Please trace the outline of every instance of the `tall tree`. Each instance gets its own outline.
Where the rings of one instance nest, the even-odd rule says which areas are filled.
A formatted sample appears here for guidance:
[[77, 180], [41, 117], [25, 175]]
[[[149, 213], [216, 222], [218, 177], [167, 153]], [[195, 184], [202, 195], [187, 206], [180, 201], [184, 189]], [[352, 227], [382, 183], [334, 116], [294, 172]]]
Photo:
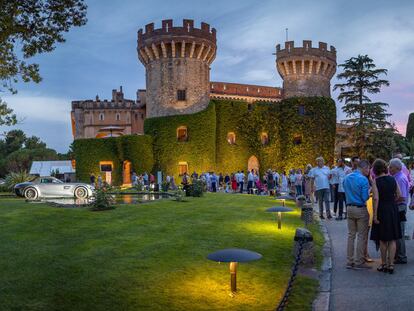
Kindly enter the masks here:
[[[86, 11], [87, 7], [82, 0], [0, 0], [0, 91], [7, 90], [16, 94], [16, 89], [13, 85], [20, 80], [27, 82], [33, 81], [37, 83], [41, 81], [41, 77], [39, 73], [39, 65], [35, 63], [28, 63], [27, 59], [41, 53], [54, 51], [56, 43], [61, 43], [65, 41], [63, 34], [69, 31], [71, 27], [84, 25], [87, 21], [86, 16]], [[16, 117], [13, 112], [0, 98], [0, 125], [11, 125], [16, 123]]]
[[414, 112], [410, 113], [407, 125], [406, 132], [406, 138], [410, 141], [414, 139]]
[[373, 141], [374, 133], [381, 130], [389, 130], [393, 126], [386, 120], [390, 115], [386, 110], [388, 104], [381, 102], [373, 102], [369, 96], [371, 94], [375, 94], [380, 92], [382, 86], [389, 86], [389, 81], [380, 78], [380, 75], [388, 74], [386, 69], [378, 69], [371, 58], [366, 55], [358, 55], [347, 60], [338, 67], [343, 67], [343, 71], [336, 76], [340, 80], [345, 79], [346, 83], [339, 83], [334, 85], [334, 90], [339, 89], [340, 93], [338, 97], [339, 101], [344, 103], [342, 109], [347, 118], [344, 122], [350, 125], [350, 129], [356, 148], [362, 157], [368, 157], [368, 147], [372, 145]]

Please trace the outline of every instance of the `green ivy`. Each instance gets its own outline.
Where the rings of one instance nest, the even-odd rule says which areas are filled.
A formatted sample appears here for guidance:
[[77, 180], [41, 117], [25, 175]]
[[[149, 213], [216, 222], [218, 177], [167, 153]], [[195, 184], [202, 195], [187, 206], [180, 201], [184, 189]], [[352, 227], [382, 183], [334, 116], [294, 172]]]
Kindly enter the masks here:
[[[161, 170], [166, 174], [172, 175], [178, 178], [178, 162], [187, 162], [190, 174], [194, 171], [199, 172], [214, 171], [224, 174], [247, 169], [248, 159], [252, 156], [257, 156], [261, 169], [274, 168], [279, 170], [303, 167], [308, 163], [314, 163], [316, 157], [323, 156], [329, 163], [333, 163], [333, 156], [336, 126], [336, 110], [334, 101], [330, 98], [318, 97], [298, 97], [284, 100], [277, 103], [256, 103], [250, 105], [246, 102], [226, 100], [212, 100], [206, 110], [193, 114], [151, 118], [145, 120], [144, 129], [146, 135], [139, 136], [133, 135], [104, 139], [87, 139], [75, 141], [75, 149], [78, 178], [87, 182], [91, 173], [99, 174], [99, 161], [109, 160], [114, 162], [114, 176], [119, 184], [122, 180], [122, 161], [130, 160], [136, 172]], [[177, 141], [177, 128], [181, 126], [187, 126], [188, 140], [184, 142]], [[228, 132], [234, 132], [236, 136], [236, 144], [228, 144], [227, 137]], [[269, 139], [268, 143], [263, 145], [260, 138], [262, 132], [267, 132]], [[301, 144], [295, 144], [294, 140], [297, 135], [301, 138]], [[304, 107], [304, 114], [299, 113], [301, 105]]]
[[154, 165], [152, 142], [152, 138], [147, 135], [127, 135], [116, 138], [82, 139], [75, 140], [74, 145], [74, 149], [76, 164], [76, 171], [77, 179], [84, 182], [88, 182], [91, 174], [97, 176], [101, 174], [99, 164], [100, 161], [113, 161], [112, 181], [114, 185], [118, 185], [122, 184], [122, 177], [123, 161], [128, 160], [131, 162], [131, 169], [137, 173], [150, 172]]

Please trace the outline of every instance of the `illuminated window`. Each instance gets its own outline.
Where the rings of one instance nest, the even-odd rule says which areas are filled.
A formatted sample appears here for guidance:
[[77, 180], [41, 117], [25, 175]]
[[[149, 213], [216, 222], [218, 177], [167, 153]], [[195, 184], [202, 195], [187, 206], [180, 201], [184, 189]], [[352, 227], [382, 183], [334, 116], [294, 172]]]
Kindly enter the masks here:
[[120, 115], [118, 112], [116, 115], [116, 120], [119, 121], [120, 121]]
[[100, 161], [99, 166], [100, 164], [100, 171], [103, 172], [112, 172], [113, 168], [113, 162], [111, 161]]
[[262, 145], [268, 145], [269, 141], [269, 138], [267, 133], [266, 132], [262, 132], [260, 137]]
[[235, 144], [236, 140], [236, 136], [234, 132], [229, 132], [227, 135], [227, 139], [228, 143], [232, 145]]
[[295, 134], [293, 140], [294, 145], [300, 145], [302, 142], [302, 135], [298, 134]]
[[100, 113], [99, 116], [99, 120], [102, 121], [104, 120], [104, 113]]
[[177, 128], [177, 141], [182, 142], [188, 141], [188, 136], [187, 127], [185, 126], [181, 126]]
[[186, 162], [179, 162], [178, 164], [179, 176], [181, 176], [185, 174], [183, 173], [188, 173], [188, 163]]
[[177, 100], [180, 101], [185, 101], [186, 99], [186, 90], [177, 90]]

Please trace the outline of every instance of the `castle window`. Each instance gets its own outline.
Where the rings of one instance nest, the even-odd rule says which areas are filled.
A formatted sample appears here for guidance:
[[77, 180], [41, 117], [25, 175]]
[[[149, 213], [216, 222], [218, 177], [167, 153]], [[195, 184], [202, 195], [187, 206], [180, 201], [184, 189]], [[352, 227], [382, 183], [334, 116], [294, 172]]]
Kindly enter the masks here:
[[144, 115], [145, 114], [141, 113], [141, 119], [144, 119]]
[[181, 162], [181, 160], [178, 164], [178, 165], [179, 176], [183, 176], [186, 173], [188, 173], [188, 163], [186, 162]]
[[116, 121], [120, 121], [120, 115], [118, 112], [116, 115]]
[[188, 141], [188, 136], [187, 127], [185, 126], [181, 126], [177, 128], [177, 141], [181, 142], [185, 142]]
[[138, 115], [139, 114], [135, 113], [135, 120], [139, 119], [138, 118]]
[[298, 107], [298, 111], [299, 115], [304, 116], [305, 114], [305, 109], [304, 105], [299, 105]]
[[230, 145], [234, 145], [236, 142], [236, 136], [234, 132], [228, 132], [227, 136], [227, 140]]
[[177, 100], [180, 101], [185, 101], [186, 99], [186, 90], [177, 90]]
[[100, 164], [100, 171], [103, 172], [112, 172], [113, 168], [113, 162], [111, 161], [100, 161], [99, 166]]
[[295, 134], [293, 140], [293, 144], [296, 145], [300, 145], [302, 142], [302, 135], [299, 134]]
[[99, 116], [99, 120], [102, 121], [104, 120], [104, 113], [100, 113]]
[[262, 132], [260, 137], [262, 145], [268, 145], [269, 141], [269, 138], [267, 133], [266, 132]]

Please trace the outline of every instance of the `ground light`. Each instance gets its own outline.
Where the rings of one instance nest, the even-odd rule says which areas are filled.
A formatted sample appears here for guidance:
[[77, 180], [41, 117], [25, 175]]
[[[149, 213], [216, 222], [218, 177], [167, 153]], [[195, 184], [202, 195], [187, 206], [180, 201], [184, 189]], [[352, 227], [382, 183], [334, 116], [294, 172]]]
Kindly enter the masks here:
[[282, 201], [282, 205], [285, 206], [285, 201], [288, 200], [295, 201], [296, 199], [294, 197], [287, 194], [288, 195], [284, 194], [286, 195], [281, 195], [276, 197], [276, 200], [280, 200]]
[[282, 213], [285, 212], [289, 212], [294, 211], [290, 208], [288, 208], [284, 206], [275, 206], [277, 207], [272, 207], [266, 210], [266, 212], [273, 212], [277, 213], [278, 229], [281, 229], [282, 222], [281, 224], [282, 218]]
[[231, 279], [231, 291], [234, 295], [237, 291], [237, 280], [236, 276], [237, 272], [237, 267], [239, 262], [248, 262], [260, 259], [263, 256], [259, 253], [244, 249], [239, 249], [233, 248], [231, 249], [225, 249], [212, 253], [207, 256], [207, 259], [218, 262], [227, 262], [229, 263]]

